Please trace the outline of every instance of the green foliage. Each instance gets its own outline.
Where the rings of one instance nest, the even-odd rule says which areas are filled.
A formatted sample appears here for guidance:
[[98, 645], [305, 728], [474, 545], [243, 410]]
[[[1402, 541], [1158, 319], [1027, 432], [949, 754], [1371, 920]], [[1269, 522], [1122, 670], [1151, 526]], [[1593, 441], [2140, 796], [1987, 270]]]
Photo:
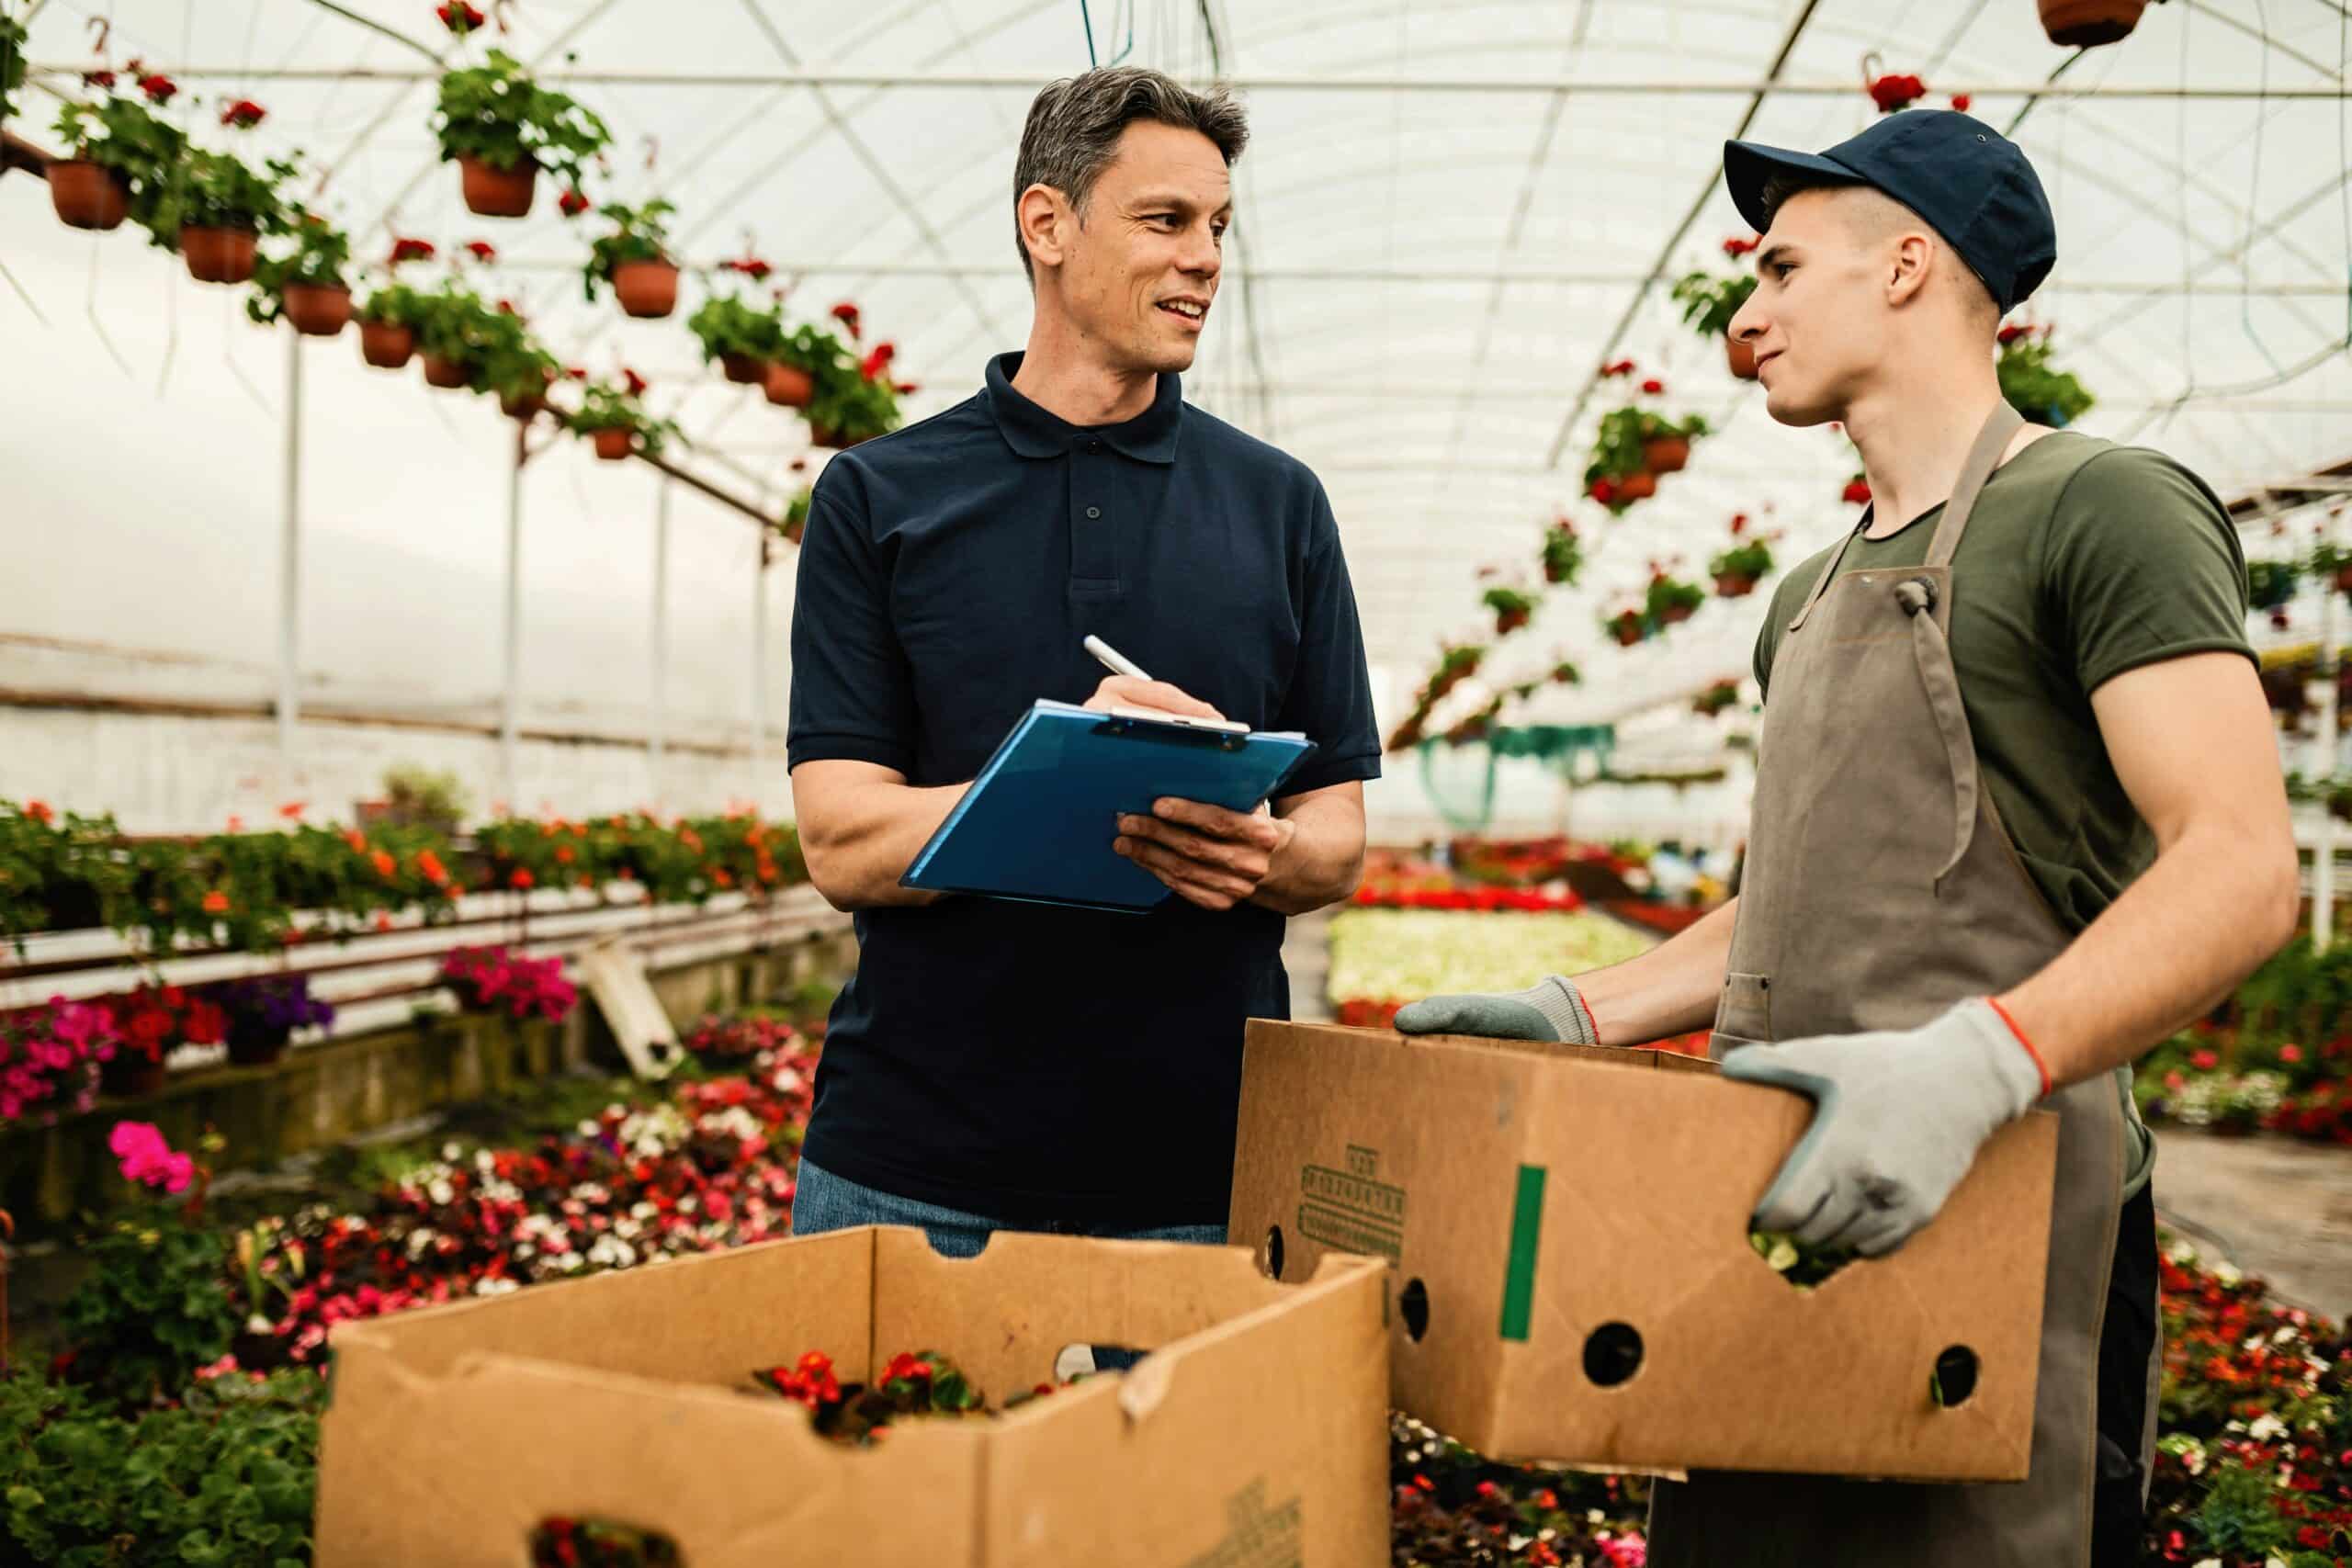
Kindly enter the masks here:
[[2290, 560], [2251, 560], [2246, 563], [2249, 605], [2254, 610], [2268, 610], [2284, 606], [2294, 598], [2301, 572], [2299, 563]]
[[1769, 546], [1761, 540], [1750, 539], [1716, 555], [1710, 562], [1709, 572], [1713, 577], [1736, 576], [1759, 581], [1772, 572], [1775, 562]]
[[254, 321], [266, 324], [276, 321], [284, 312], [284, 290], [288, 284], [342, 288], [349, 260], [349, 237], [315, 213], [304, 212], [288, 228], [290, 246], [266, 248], [257, 258], [252, 291], [245, 302], [246, 314]]
[[2293, 1542], [2294, 1527], [2278, 1514], [2273, 1502], [2274, 1485], [2271, 1476], [2253, 1472], [2233, 1461], [2216, 1466], [2200, 1506], [2188, 1519], [2210, 1551], [2230, 1559], [2263, 1560], [2271, 1552]]
[[1671, 298], [1682, 307], [1682, 321], [1701, 335], [1712, 337], [1725, 334], [1734, 317], [1755, 290], [1758, 279], [1751, 273], [1725, 276], [1693, 271], [1671, 286]]
[[407, 327], [420, 333], [426, 310], [424, 296], [406, 284], [388, 283], [373, 289], [356, 310], [361, 321]]
[[2029, 421], [2058, 427], [2069, 425], [2095, 404], [2095, 399], [2074, 375], [2052, 367], [2047, 329], [2038, 332], [2021, 332], [2001, 346], [1996, 367], [2003, 399]]
[[1644, 612], [1654, 626], [1661, 626], [1697, 610], [1705, 604], [1706, 592], [1695, 583], [1685, 582], [1661, 574], [1652, 579], [1646, 593]]
[[232, 153], [197, 147], [188, 152], [180, 176], [154, 215], [151, 231], [157, 245], [176, 249], [179, 227], [245, 230], [263, 234], [281, 234], [292, 227], [279, 188], [298, 173], [293, 164], [284, 160], [269, 159], [258, 174]]
[[[519, 315], [485, 305], [478, 296], [451, 283], [435, 293], [416, 295], [413, 301], [418, 318], [413, 321], [423, 351], [466, 367], [469, 386], [476, 391], [491, 390], [515, 377], [519, 366], [553, 367], [552, 357], [537, 350]], [[544, 389], [544, 377], [532, 390]]]
[[[162, 227], [161, 214], [189, 151], [187, 137], [178, 128], [161, 118], [134, 98], [110, 95], [95, 101], [68, 103], [58, 115], [53, 129], [75, 158], [92, 161], [119, 175], [129, 187], [129, 217], [154, 237]], [[176, 224], [173, 223], [167, 248], [176, 248]]]
[[22, 23], [6, 15], [0, 15], [0, 121], [15, 115], [13, 94], [22, 86], [26, 74], [26, 47], [28, 35]]
[[390, 809], [390, 818], [394, 824], [427, 828], [449, 836], [457, 833], [468, 807], [464, 791], [455, 773], [432, 771], [408, 763], [389, 768], [383, 776], [382, 786]]
[[741, 355], [770, 362], [782, 356], [787, 339], [783, 328], [780, 304], [759, 309], [732, 297], [715, 295], [706, 299], [687, 319], [686, 327], [701, 344], [706, 362], [716, 362], [727, 355]]
[[565, 185], [576, 187], [582, 183], [582, 166], [610, 144], [610, 132], [601, 118], [569, 96], [538, 86], [520, 62], [493, 48], [483, 65], [450, 71], [441, 78], [435, 124], [443, 160], [469, 156], [492, 168], [509, 171], [528, 161], [560, 176]]
[[121, 929], [134, 921], [133, 869], [120, 841], [119, 830], [112, 816], [58, 815], [37, 801], [21, 805], [0, 800], [0, 937], [16, 944], [21, 953], [24, 935], [34, 931], [106, 925]]
[[600, 382], [591, 384], [584, 389], [581, 408], [567, 419], [568, 427], [582, 435], [603, 430], [624, 429], [635, 433], [642, 451], [658, 456], [667, 439], [683, 435], [674, 422], [654, 419], [626, 388]]
[[232, 1376], [187, 1388], [178, 1406], [122, 1416], [96, 1408], [80, 1389], [50, 1383], [21, 1365], [0, 1381], [0, 1560], [81, 1568], [296, 1568], [310, 1562], [319, 1419], [324, 1402], [324, 1381], [309, 1371], [282, 1372], [258, 1383]]
[[655, 199], [635, 209], [620, 203], [606, 204], [598, 213], [612, 223], [613, 231], [594, 240], [590, 259], [583, 268], [583, 293], [590, 303], [596, 301], [600, 288], [608, 283], [616, 267], [631, 263], [668, 260], [666, 220], [675, 209], [668, 200]]
[[869, 378], [853, 365], [844, 370], [837, 367], [818, 376], [815, 394], [807, 413], [811, 429], [842, 446], [885, 434], [899, 427], [901, 418], [896, 393], [885, 371]]
[[159, 1204], [136, 1217], [119, 1221], [85, 1249], [95, 1270], [63, 1304], [60, 1316], [72, 1349], [72, 1377], [119, 1405], [135, 1410], [185, 1387], [197, 1371], [226, 1355], [239, 1322], [221, 1283], [227, 1253], [220, 1234], [190, 1224], [176, 1210]]
[[1563, 520], [1546, 531], [1542, 549], [1542, 561], [1546, 582], [1573, 585], [1580, 572], [1583, 562], [1580, 542], [1571, 525]]
[[1599, 479], [1619, 479], [1645, 470], [1642, 445], [1646, 438], [1645, 420], [1652, 417], [1637, 408], [1628, 407], [1609, 412], [1600, 422], [1585, 477], [1588, 485]]
[[784, 335], [773, 354], [776, 360], [802, 370], [821, 387], [829, 378], [837, 378], [859, 374], [856, 360], [836, 333], [812, 324], [805, 323]]

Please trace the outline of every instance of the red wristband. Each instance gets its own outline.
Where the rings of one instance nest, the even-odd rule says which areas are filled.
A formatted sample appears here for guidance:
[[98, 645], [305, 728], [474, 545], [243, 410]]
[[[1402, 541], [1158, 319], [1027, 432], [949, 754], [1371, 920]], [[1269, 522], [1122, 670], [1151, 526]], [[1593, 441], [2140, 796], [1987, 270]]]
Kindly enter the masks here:
[[2052, 1092], [2052, 1083], [2051, 1073], [2041, 1054], [2005, 1007], [1996, 998], [1989, 997], [1985, 999], [2033, 1061], [2041, 1078], [2041, 1093], [2045, 1097]]

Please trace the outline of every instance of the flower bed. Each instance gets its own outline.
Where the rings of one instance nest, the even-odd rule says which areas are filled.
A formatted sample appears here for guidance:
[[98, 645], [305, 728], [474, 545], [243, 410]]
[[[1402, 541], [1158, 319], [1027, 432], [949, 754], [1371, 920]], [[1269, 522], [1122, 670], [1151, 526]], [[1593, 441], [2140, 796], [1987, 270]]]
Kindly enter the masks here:
[[2344, 1146], [2352, 1146], [2352, 1033], [2311, 1045], [2256, 1031], [2237, 1032], [2202, 1023], [2148, 1053], [2136, 1071], [2135, 1094], [2144, 1118], [2228, 1134], [2267, 1130]]
[[1402, 1002], [1445, 992], [1520, 990], [1552, 974], [1572, 974], [1632, 958], [1653, 945], [1649, 939], [1605, 918], [1589, 913], [1449, 912], [1423, 909], [1350, 908], [1330, 921], [1329, 994], [1337, 1007], [1351, 1004]]

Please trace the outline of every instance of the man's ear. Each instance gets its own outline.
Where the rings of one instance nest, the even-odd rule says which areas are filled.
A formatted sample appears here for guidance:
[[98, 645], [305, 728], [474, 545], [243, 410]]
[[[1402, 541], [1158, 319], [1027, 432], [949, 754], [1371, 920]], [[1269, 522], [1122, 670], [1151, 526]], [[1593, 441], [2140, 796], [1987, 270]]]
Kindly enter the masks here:
[[1019, 231], [1035, 266], [1058, 266], [1065, 262], [1073, 234], [1079, 226], [1075, 213], [1061, 191], [1042, 184], [1033, 184], [1022, 192], [1015, 208]]
[[1929, 275], [1940, 259], [1935, 243], [1923, 234], [1915, 231], [1900, 234], [1892, 250], [1887, 278], [1889, 305], [1902, 305], [1917, 297], [1927, 284]]

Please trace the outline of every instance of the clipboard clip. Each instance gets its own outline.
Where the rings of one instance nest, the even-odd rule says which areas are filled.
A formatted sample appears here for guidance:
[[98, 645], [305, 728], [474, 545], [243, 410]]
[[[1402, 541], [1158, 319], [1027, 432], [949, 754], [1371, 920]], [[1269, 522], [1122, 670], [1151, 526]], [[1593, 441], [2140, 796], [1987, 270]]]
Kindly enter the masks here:
[[1143, 708], [1114, 706], [1095, 728], [1095, 733], [1114, 734], [1173, 744], [1213, 748], [1227, 751], [1241, 750], [1250, 731], [1247, 724], [1232, 721], [1201, 719]]

